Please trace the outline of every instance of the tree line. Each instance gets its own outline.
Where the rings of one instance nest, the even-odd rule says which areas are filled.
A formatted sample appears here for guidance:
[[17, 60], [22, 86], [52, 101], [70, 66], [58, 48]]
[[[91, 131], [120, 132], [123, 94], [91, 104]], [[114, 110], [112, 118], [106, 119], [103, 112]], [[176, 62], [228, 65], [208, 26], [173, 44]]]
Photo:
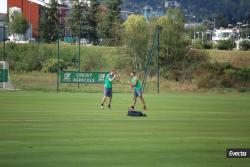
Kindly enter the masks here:
[[[230, 24], [235, 24], [238, 22], [247, 21], [247, 19], [250, 23], [250, 5], [249, 0], [213, 0], [215, 1], [209, 0], [175, 0], [178, 1], [181, 5], [181, 7], [184, 12], [185, 10], [185, 15], [190, 16], [196, 16], [195, 20], [191, 17], [186, 19], [191, 19], [191, 21], [194, 21], [211, 20], [211, 21], [216, 20], [216, 26], [217, 28], [222, 27], [227, 27], [229, 23]], [[156, 9], [160, 6], [164, 6], [165, 0], [126, 0], [124, 5], [129, 9], [133, 6], [138, 5], [138, 7], [143, 7], [147, 5], [149, 5], [155, 8]]]
[[79, 38], [85, 38], [91, 43], [95, 45], [101, 43], [107, 45], [112, 45], [116, 44], [119, 39], [119, 29], [121, 24], [120, 17], [120, 6], [122, 2], [121, 0], [107, 0], [100, 2], [97, 0], [90, 0], [89, 2], [80, 0], [71, 0], [71, 7], [69, 19], [67, 19], [65, 23], [62, 23], [62, 19], [60, 19], [60, 13], [58, 10], [58, 5], [57, 0], [51, 0], [47, 8], [44, 8], [43, 14], [41, 20], [39, 29], [40, 33], [40, 38], [45, 42], [53, 42], [58, 38], [58, 34], [62, 34], [63, 31], [66, 26], [69, 27], [72, 33], [72, 37]]

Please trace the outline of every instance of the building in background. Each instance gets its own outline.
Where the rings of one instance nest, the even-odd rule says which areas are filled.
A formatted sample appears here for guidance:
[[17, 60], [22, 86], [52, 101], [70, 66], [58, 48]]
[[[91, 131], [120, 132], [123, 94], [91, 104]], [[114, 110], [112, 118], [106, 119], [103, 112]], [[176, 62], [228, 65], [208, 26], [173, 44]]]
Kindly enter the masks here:
[[128, 16], [132, 15], [135, 13], [127, 10], [122, 10], [121, 13], [121, 18], [123, 21], [127, 20]]
[[20, 9], [21, 12], [28, 22], [30, 26], [29, 27], [28, 34], [29, 32], [29, 38], [34, 38], [38, 37], [39, 25], [40, 17], [40, 13], [41, 7], [46, 5], [46, 3], [41, 1], [35, 0], [8, 0], [7, 7], [11, 15], [11, 11], [13, 10], [17, 10]]
[[153, 8], [150, 6], [145, 6], [144, 9], [144, 16], [147, 20], [151, 18], [153, 13]]
[[239, 35], [239, 29], [226, 29], [222, 28], [220, 29], [215, 29], [213, 33], [212, 40], [212, 41], [216, 43], [221, 40], [224, 40], [235, 39], [235, 36], [236, 38], [238, 33]]
[[6, 32], [7, 28], [6, 27], [6, 22], [7, 14], [3, 13], [0, 13], [0, 42], [1, 42], [5, 41], [3, 40], [6, 39], [6, 36], [4, 38], [4, 34], [5, 34], [6, 35], [7, 33], [5, 33], [4, 32], [5, 29], [5, 32]]
[[[18, 10], [19, 8], [21, 12], [28, 22], [30, 26], [28, 31], [26, 34], [26, 38], [30, 39], [35, 38], [37, 38], [39, 35], [39, 26], [42, 12], [44, 12], [50, 1], [51, 0], [8, 0], [7, 4], [7, 8], [9, 11], [14, 8], [14, 9]], [[60, 23], [62, 24], [62, 27], [66, 27], [64, 26], [69, 15], [70, 5], [70, 1], [68, 0], [58, 0], [59, 6], [60, 19]], [[67, 33], [65, 28], [63, 33]]]
[[[6, 19], [7, 21], [7, 0], [1, 0], [0, 13], [0, 42], [4, 42], [2, 41], [6, 40], [7, 32]], [[4, 36], [5, 34], [5, 38]]]
[[173, 1], [165, 0], [165, 8], [168, 8], [166, 9], [171, 8], [175, 8], [180, 7], [180, 3], [176, 2], [178, 1]]
[[153, 8], [154, 7], [148, 6], [148, 5], [143, 8], [143, 14], [144, 16], [147, 20], [151, 18], [160, 17], [166, 15], [167, 10], [169, 9], [176, 8], [180, 7], [180, 3], [179, 3], [176, 1], [168, 1], [166, 0], [164, 5], [158, 4], [158, 6]]

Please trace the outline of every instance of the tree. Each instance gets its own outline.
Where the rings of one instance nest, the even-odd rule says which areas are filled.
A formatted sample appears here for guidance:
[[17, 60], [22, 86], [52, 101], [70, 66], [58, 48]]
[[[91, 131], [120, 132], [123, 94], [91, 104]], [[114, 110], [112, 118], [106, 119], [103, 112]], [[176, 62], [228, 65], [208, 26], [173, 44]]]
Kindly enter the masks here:
[[83, 27], [87, 24], [86, 20], [86, 16], [88, 8], [87, 3], [85, 1], [79, 0], [71, 0], [72, 5], [72, 9], [70, 17], [68, 23], [71, 29], [73, 36], [78, 37], [78, 36], [83, 37], [84, 35], [85, 30], [82, 30], [85, 28], [86, 30], [86, 27]]
[[240, 42], [240, 46], [241, 50], [246, 50], [244, 51], [249, 50], [250, 50], [250, 41], [248, 40], [242, 40], [244, 41]]
[[180, 9], [169, 9], [167, 15], [162, 17], [150, 20], [147, 22], [143, 16], [129, 16], [127, 21], [124, 24], [124, 44], [129, 50], [134, 62], [134, 68], [141, 69], [145, 63], [147, 53], [147, 49], [149, 45], [150, 47], [152, 42], [152, 37], [156, 29], [157, 24], [161, 27], [160, 36], [160, 65], [165, 68], [168, 66], [181, 68], [181, 64], [184, 70], [183, 63], [188, 51], [189, 40], [188, 42], [185, 38], [184, 19], [182, 13]]
[[221, 50], [231, 50], [235, 47], [235, 43], [234, 40], [230, 39], [228, 40], [220, 40], [217, 45], [218, 49]]
[[11, 16], [11, 18], [9, 24], [9, 29], [12, 34], [25, 34], [27, 31], [29, 27], [29, 24], [28, 23], [22, 14], [18, 13], [13, 13]]
[[121, 38], [120, 35], [121, 24], [120, 17], [120, 10], [121, 10], [120, 6], [122, 2], [121, 0], [106, 0], [104, 3], [104, 4], [106, 8], [106, 13], [102, 17], [98, 25], [98, 33], [101, 38], [102, 38], [103, 44], [110, 45], [117, 45], [119, 42]]
[[99, 43], [97, 31], [98, 18], [97, 20], [98, 14], [98, 10], [99, 2], [98, 4], [97, 0], [90, 0], [90, 6], [89, 6], [86, 18], [87, 25], [85, 25], [86, 29], [85, 28], [87, 37], [87, 39], [94, 44], [98, 44]]
[[215, 20], [216, 22], [216, 28], [224, 27], [225, 29], [228, 25], [228, 19], [223, 15], [219, 14], [219, 16], [218, 14]]
[[142, 16], [130, 15], [127, 20], [124, 24], [124, 33], [123, 38], [124, 44], [129, 50], [133, 60], [134, 68], [137, 69], [141, 69], [145, 63], [147, 53], [148, 33], [148, 26], [145, 18]]
[[184, 19], [182, 13], [180, 9], [171, 9], [169, 10], [168, 11], [167, 16], [160, 17], [157, 21], [156, 23], [161, 26], [160, 45], [161, 51], [160, 58], [160, 62], [161, 66], [178, 64], [178, 63], [182, 61], [185, 56], [187, 52], [187, 47], [189, 43], [186, 41], [185, 36], [184, 23]]
[[49, 3], [47, 8], [42, 8], [41, 13], [41, 19], [39, 29], [40, 34], [39, 34], [42, 40], [46, 42], [52, 42], [57, 40], [58, 38], [59, 28], [60, 30], [59, 19], [58, 4], [57, 0], [51, 0]]

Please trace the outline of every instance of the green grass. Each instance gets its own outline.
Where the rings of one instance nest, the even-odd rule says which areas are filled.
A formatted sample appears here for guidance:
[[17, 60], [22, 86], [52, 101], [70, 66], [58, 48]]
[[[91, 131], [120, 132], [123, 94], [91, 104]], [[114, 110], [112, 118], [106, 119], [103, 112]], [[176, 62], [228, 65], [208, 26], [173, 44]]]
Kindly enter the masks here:
[[[102, 93], [62, 93], [20, 92], [0, 92], [0, 167], [33, 167], [94, 167], [128, 167], [197, 167], [247, 167], [250, 163], [250, 159], [227, 159], [225, 153], [226, 148], [250, 148], [250, 96], [237, 94], [222, 95], [214, 94], [207, 95], [191, 94], [144, 94], [149, 109], [147, 118], [130, 118], [126, 116], [127, 108], [130, 104], [131, 94], [114, 94], [113, 107], [112, 111], [99, 109], [99, 103]], [[140, 103], [137, 108], [142, 108]]]

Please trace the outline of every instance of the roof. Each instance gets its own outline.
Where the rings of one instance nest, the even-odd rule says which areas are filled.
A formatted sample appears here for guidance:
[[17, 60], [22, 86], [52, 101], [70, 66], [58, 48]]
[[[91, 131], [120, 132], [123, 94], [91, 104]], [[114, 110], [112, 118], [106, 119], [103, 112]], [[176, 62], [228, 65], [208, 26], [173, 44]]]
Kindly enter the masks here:
[[[43, 6], [47, 6], [48, 3], [50, 3], [50, 0], [27, 0], [29, 1], [37, 4]], [[63, 5], [63, 4], [68, 5], [70, 4], [70, 1], [68, 0], [57, 0], [58, 2], [58, 4]]]
[[[35, 3], [42, 6], [47, 6], [50, 2], [50, 0], [27, 0], [33, 3]], [[71, 0], [57, 0], [59, 5], [65, 5], [69, 7], [71, 7]], [[90, 0], [80, 0], [85, 2], [89, 4], [87, 5], [90, 5]]]
[[27, 0], [33, 3], [35, 3], [42, 6], [46, 6], [49, 1], [50, 0]]

